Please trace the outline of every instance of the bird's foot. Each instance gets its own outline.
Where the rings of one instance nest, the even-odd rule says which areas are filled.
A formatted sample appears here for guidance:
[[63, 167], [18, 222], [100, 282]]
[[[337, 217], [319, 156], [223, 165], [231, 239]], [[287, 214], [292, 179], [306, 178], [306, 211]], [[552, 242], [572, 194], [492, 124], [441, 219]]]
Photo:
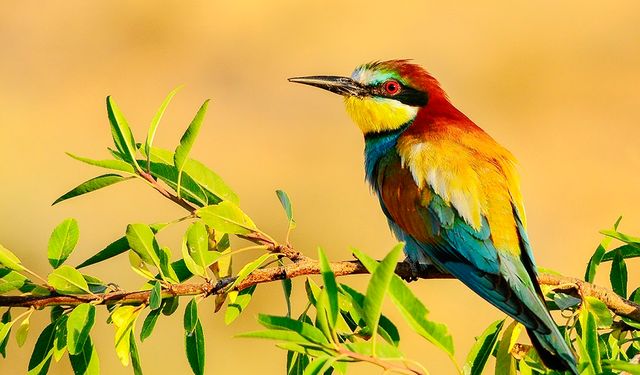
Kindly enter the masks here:
[[409, 266], [410, 273], [405, 273], [401, 275], [401, 278], [407, 282], [410, 282], [417, 281], [421, 273], [423, 266], [422, 264], [417, 262], [413, 262], [408, 258], [406, 258], [403, 262]]

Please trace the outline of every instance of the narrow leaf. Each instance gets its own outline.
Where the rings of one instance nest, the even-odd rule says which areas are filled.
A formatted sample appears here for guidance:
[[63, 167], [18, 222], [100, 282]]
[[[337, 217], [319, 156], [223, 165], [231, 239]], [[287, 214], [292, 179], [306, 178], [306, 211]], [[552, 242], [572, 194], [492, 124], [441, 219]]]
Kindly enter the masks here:
[[130, 348], [132, 365], [134, 373], [134, 375], [141, 375], [143, 374], [142, 370], [142, 366], [139, 354], [135, 340], [135, 336], [133, 332], [134, 331], [131, 331], [130, 336]]
[[136, 169], [140, 169], [135, 158], [136, 148], [136, 143], [130, 128], [124, 116], [115, 102], [109, 95], [107, 98], [107, 107], [108, 117], [110, 122], [113, 139], [116, 147], [126, 162], [129, 162]]
[[515, 358], [511, 355], [511, 351], [519, 336], [522, 326], [517, 321], [513, 321], [504, 331], [497, 350], [496, 357], [496, 366], [495, 375], [516, 375], [516, 365]]
[[492, 353], [497, 343], [499, 334], [504, 324], [505, 320], [504, 319], [493, 322], [477, 339], [467, 356], [465, 364], [463, 368], [465, 375], [481, 375], [488, 359]]
[[276, 190], [276, 194], [282, 206], [285, 211], [287, 218], [289, 222], [289, 228], [294, 229], [296, 225], [293, 215], [293, 211], [291, 203], [289, 198], [286, 192], [282, 190]]
[[125, 180], [126, 178], [116, 174], [106, 174], [93, 178], [77, 186], [60, 197], [51, 204], [54, 205], [61, 202], [84, 194], [89, 193], [114, 184]]
[[319, 247], [318, 252], [319, 263], [328, 299], [328, 308], [330, 324], [333, 328], [336, 323], [339, 310], [338, 303], [338, 292], [337, 285], [334, 274], [330, 267], [330, 264], [323, 250]]
[[370, 281], [367, 288], [366, 297], [364, 301], [364, 314], [368, 324], [374, 337], [377, 333], [379, 318], [381, 313], [383, 300], [388, 290], [394, 274], [396, 263], [404, 245], [398, 243], [385, 257], [372, 274]]
[[162, 300], [162, 289], [160, 283], [161, 282], [156, 281], [153, 286], [150, 293], [149, 302], [149, 307], [151, 311], [156, 310], [160, 308]]
[[[453, 340], [447, 329], [446, 325], [428, 320], [427, 318], [429, 311], [419, 299], [414, 295], [406, 284], [398, 276], [393, 276], [389, 288], [389, 294], [398, 309], [414, 331], [447, 353], [453, 361], [454, 347]], [[373, 273], [378, 266], [377, 262], [360, 251], [354, 248], [354, 255], [360, 260], [370, 273]]]
[[105, 168], [107, 169], [116, 170], [132, 174], [136, 173], [135, 172], [134, 168], [129, 164], [121, 160], [113, 159], [101, 160], [97, 160], [83, 157], [72, 154], [67, 152], [66, 154], [72, 158], [90, 165]]
[[184, 321], [184, 328], [186, 333], [189, 334], [193, 333], [194, 329], [195, 329], [198, 322], [198, 312], [197, 303], [195, 298], [192, 298], [185, 308]]
[[197, 320], [194, 329], [190, 334], [185, 331], [185, 343], [187, 358], [190, 366], [195, 375], [200, 375], [204, 374], [205, 360], [205, 346], [203, 329], [199, 320]]
[[161, 105], [154, 116], [149, 127], [147, 136], [144, 147], [147, 158], [147, 166], [150, 162], [150, 152], [153, 142], [157, 128], [162, 118], [167, 107], [174, 96], [180, 90], [182, 86], [179, 86], [170, 92], [163, 101]]
[[174, 164], [178, 171], [178, 183], [177, 192], [180, 196], [181, 175], [182, 176], [184, 166], [187, 160], [192, 147], [196, 139], [205, 116], [209, 102], [209, 100], [206, 100], [199, 109], [196, 115], [183, 135], [178, 146], [175, 151], [174, 158]]
[[78, 269], [101, 262], [123, 253], [130, 249], [129, 244], [127, 238], [124, 236], [118, 239], [110, 244], [93, 256], [89, 258], [77, 266]]
[[42, 331], [37, 340], [32, 354], [29, 361], [28, 370], [28, 374], [35, 374], [42, 375], [47, 373], [49, 368], [53, 352], [53, 345], [55, 337], [55, 329], [56, 323], [51, 323]]
[[143, 325], [140, 334], [140, 338], [141, 342], [145, 342], [143, 341], [150, 336], [154, 328], [161, 311], [160, 309], [156, 309], [158, 310], [153, 310], [149, 312], [143, 323]]
[[622, 256], [621, 252], [617, 251], [614, 256], [612, 263], [610, 275], [610, 280], [612, 288], [617, 294], [626, 299], [627, 293], [627, 269], [624, 258]]

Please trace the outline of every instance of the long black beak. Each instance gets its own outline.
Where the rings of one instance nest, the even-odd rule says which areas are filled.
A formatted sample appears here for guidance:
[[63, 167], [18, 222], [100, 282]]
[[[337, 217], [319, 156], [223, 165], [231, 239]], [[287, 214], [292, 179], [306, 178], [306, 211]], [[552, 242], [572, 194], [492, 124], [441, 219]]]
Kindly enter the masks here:
[[346, 77], [332, 76], [309, 76], [307, 77], [296, 77], [287, 79], [290, 82], [299, 83], [324, 89], [334, 93], [346, 96], [364, 97], [368, 95], [368, 91], [364, 86], [350, 78]]

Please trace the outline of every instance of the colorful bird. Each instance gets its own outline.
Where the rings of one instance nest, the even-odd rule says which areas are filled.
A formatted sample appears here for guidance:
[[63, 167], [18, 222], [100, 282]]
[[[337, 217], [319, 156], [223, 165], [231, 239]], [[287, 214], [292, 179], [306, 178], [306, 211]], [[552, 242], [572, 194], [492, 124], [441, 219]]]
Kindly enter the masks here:
[[295, 77], [288, 81], [314, 86], [342, 95], [349, 114], [364, 134], [366, 178], [378, 197], [393, 233], [405, 244], [405, 254], [417, 271], [421, 264], [432, 264], [453, 275], [486, 300], [525, 326], [538, 353], [548, 367], [578, 375], [575, 356], [563, 338], [545, 306], [544, 298], [537, 280], [537, 270], [526, 231], [526, 220], [514, 157], [452, 104], [436, 79], [421, 67], [406, 60], [392, 60], [361, 65], [348, 77], [326, 76]]

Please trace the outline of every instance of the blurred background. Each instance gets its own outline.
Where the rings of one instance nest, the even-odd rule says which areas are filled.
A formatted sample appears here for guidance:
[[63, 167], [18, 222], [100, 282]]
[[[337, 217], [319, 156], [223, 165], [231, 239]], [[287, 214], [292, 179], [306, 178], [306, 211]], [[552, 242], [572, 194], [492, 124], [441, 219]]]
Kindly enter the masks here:
[[[600, 237], [598, 230], [609, 227], [622, 214], [621, 231], [640, 233], [640, 125], [637, 117], [640, 106], [640, 3], [636, 1], [602, 2], [567, 1], [505, 2], [434, 2], [338, 1], [306, 2], [292, 1], [166, 1], [162, 2], [4, 1], [0, 18], [0, 176], [0, 242], [40, 274], [49, 272], [45, 249], [51, 229], [66, 216], [80, 220], [80, 244], [69, 263], [76, 264], [124, 233], [126, 223], [164, 221], [179, 217], [183, 212], [139, 182], [125, 183], [51, 207], [56, 198], [80, 182], [103, 172], [66, 157], [65, 151], [96, 158], [108, 157], [106, 149], [111, 143], [104, 102], [105, 95], [114, 95], [140, 140], [144, 138], [148, 124], [165, 95], [180, 83], [185, 85], [165, 114], [155, 144], [172, 149], [204, 98], [214, 100], [192, 155], [210, 165], [240, 194], [242, 207], [263, 230], [282, 240], [287, 224], [273, 190], [285, 189], [293, 201], [298, 227], [292, 237], [294, 245], [312, 255], [322, 245], [333, 260], [350, 258], [349, 247], [357, 247], [379, 258], [395, 243], [377, 203], [364, 182], [362, 134], [347, 118], [340, 98], [322, 91], [287, 83], [288, 76], [319, 74], [349, 74], [356, 65], [376, 59], [413, 58], [437, 76], [455, 104], [518, 157], [529, 222], [529, 231], [539, 265], [579, 278]], [[255, 320], [257, 312], [284, 313], [280, 284], [260, 286], [247, 312], [228, 328], [207, 301], [200, 309], [207, 339], [207, 366], [209, 374], [284, 374], [285, 353], [268, 342], [233, 338], [234, 334], [259, 328]], [[477, 335], [501, 314], [454, 280], [419, 281], [410, 285], [431, 310], [431, 317], [450, 326], [461, 363]], [[180, 375], [190, 371], [184, 354], [181, 313], [159, 321], [153, 336], [140, 346], [144, 369]], [[405, 352], [437, 375], [455, 372], [445, 356], [401, 326]], [[101, 311], [92, 335], [97, 344], [103, 374], [131, 373], [120, 365], [113, 349], [113, 329], [105, 324], [106, 314]], [[0, 360], [3, 373], [24, 373], [37, 335], [49, 316], [42, 312], [34, 314], [32, 332], [24, 348], [18, 349], [12, 336], [7, 359]], [[124, 257], [85, 270], [128, 289], [139, 287], [143, 281], [131, 272]], [[177, 252], [182, 226], [162, 234], [162, 241]], [[52, 364], [51, 374], [72, 373], [67, 360]], [[352, 374], [378, 373], [372, 366], [355, 365]], [[639, 283], [638, 262], [630, 262], [631, 283]], [[342, 280], [362, 288], [367, 278], [360, 276]], [[303, 297], [302, 280], [294, 281], [294, 294]], [[602, 270], [597, 282], [608, 286], [607, 273]], [[384, 310], [393, 318], [401, 319], [391, 305]]]

